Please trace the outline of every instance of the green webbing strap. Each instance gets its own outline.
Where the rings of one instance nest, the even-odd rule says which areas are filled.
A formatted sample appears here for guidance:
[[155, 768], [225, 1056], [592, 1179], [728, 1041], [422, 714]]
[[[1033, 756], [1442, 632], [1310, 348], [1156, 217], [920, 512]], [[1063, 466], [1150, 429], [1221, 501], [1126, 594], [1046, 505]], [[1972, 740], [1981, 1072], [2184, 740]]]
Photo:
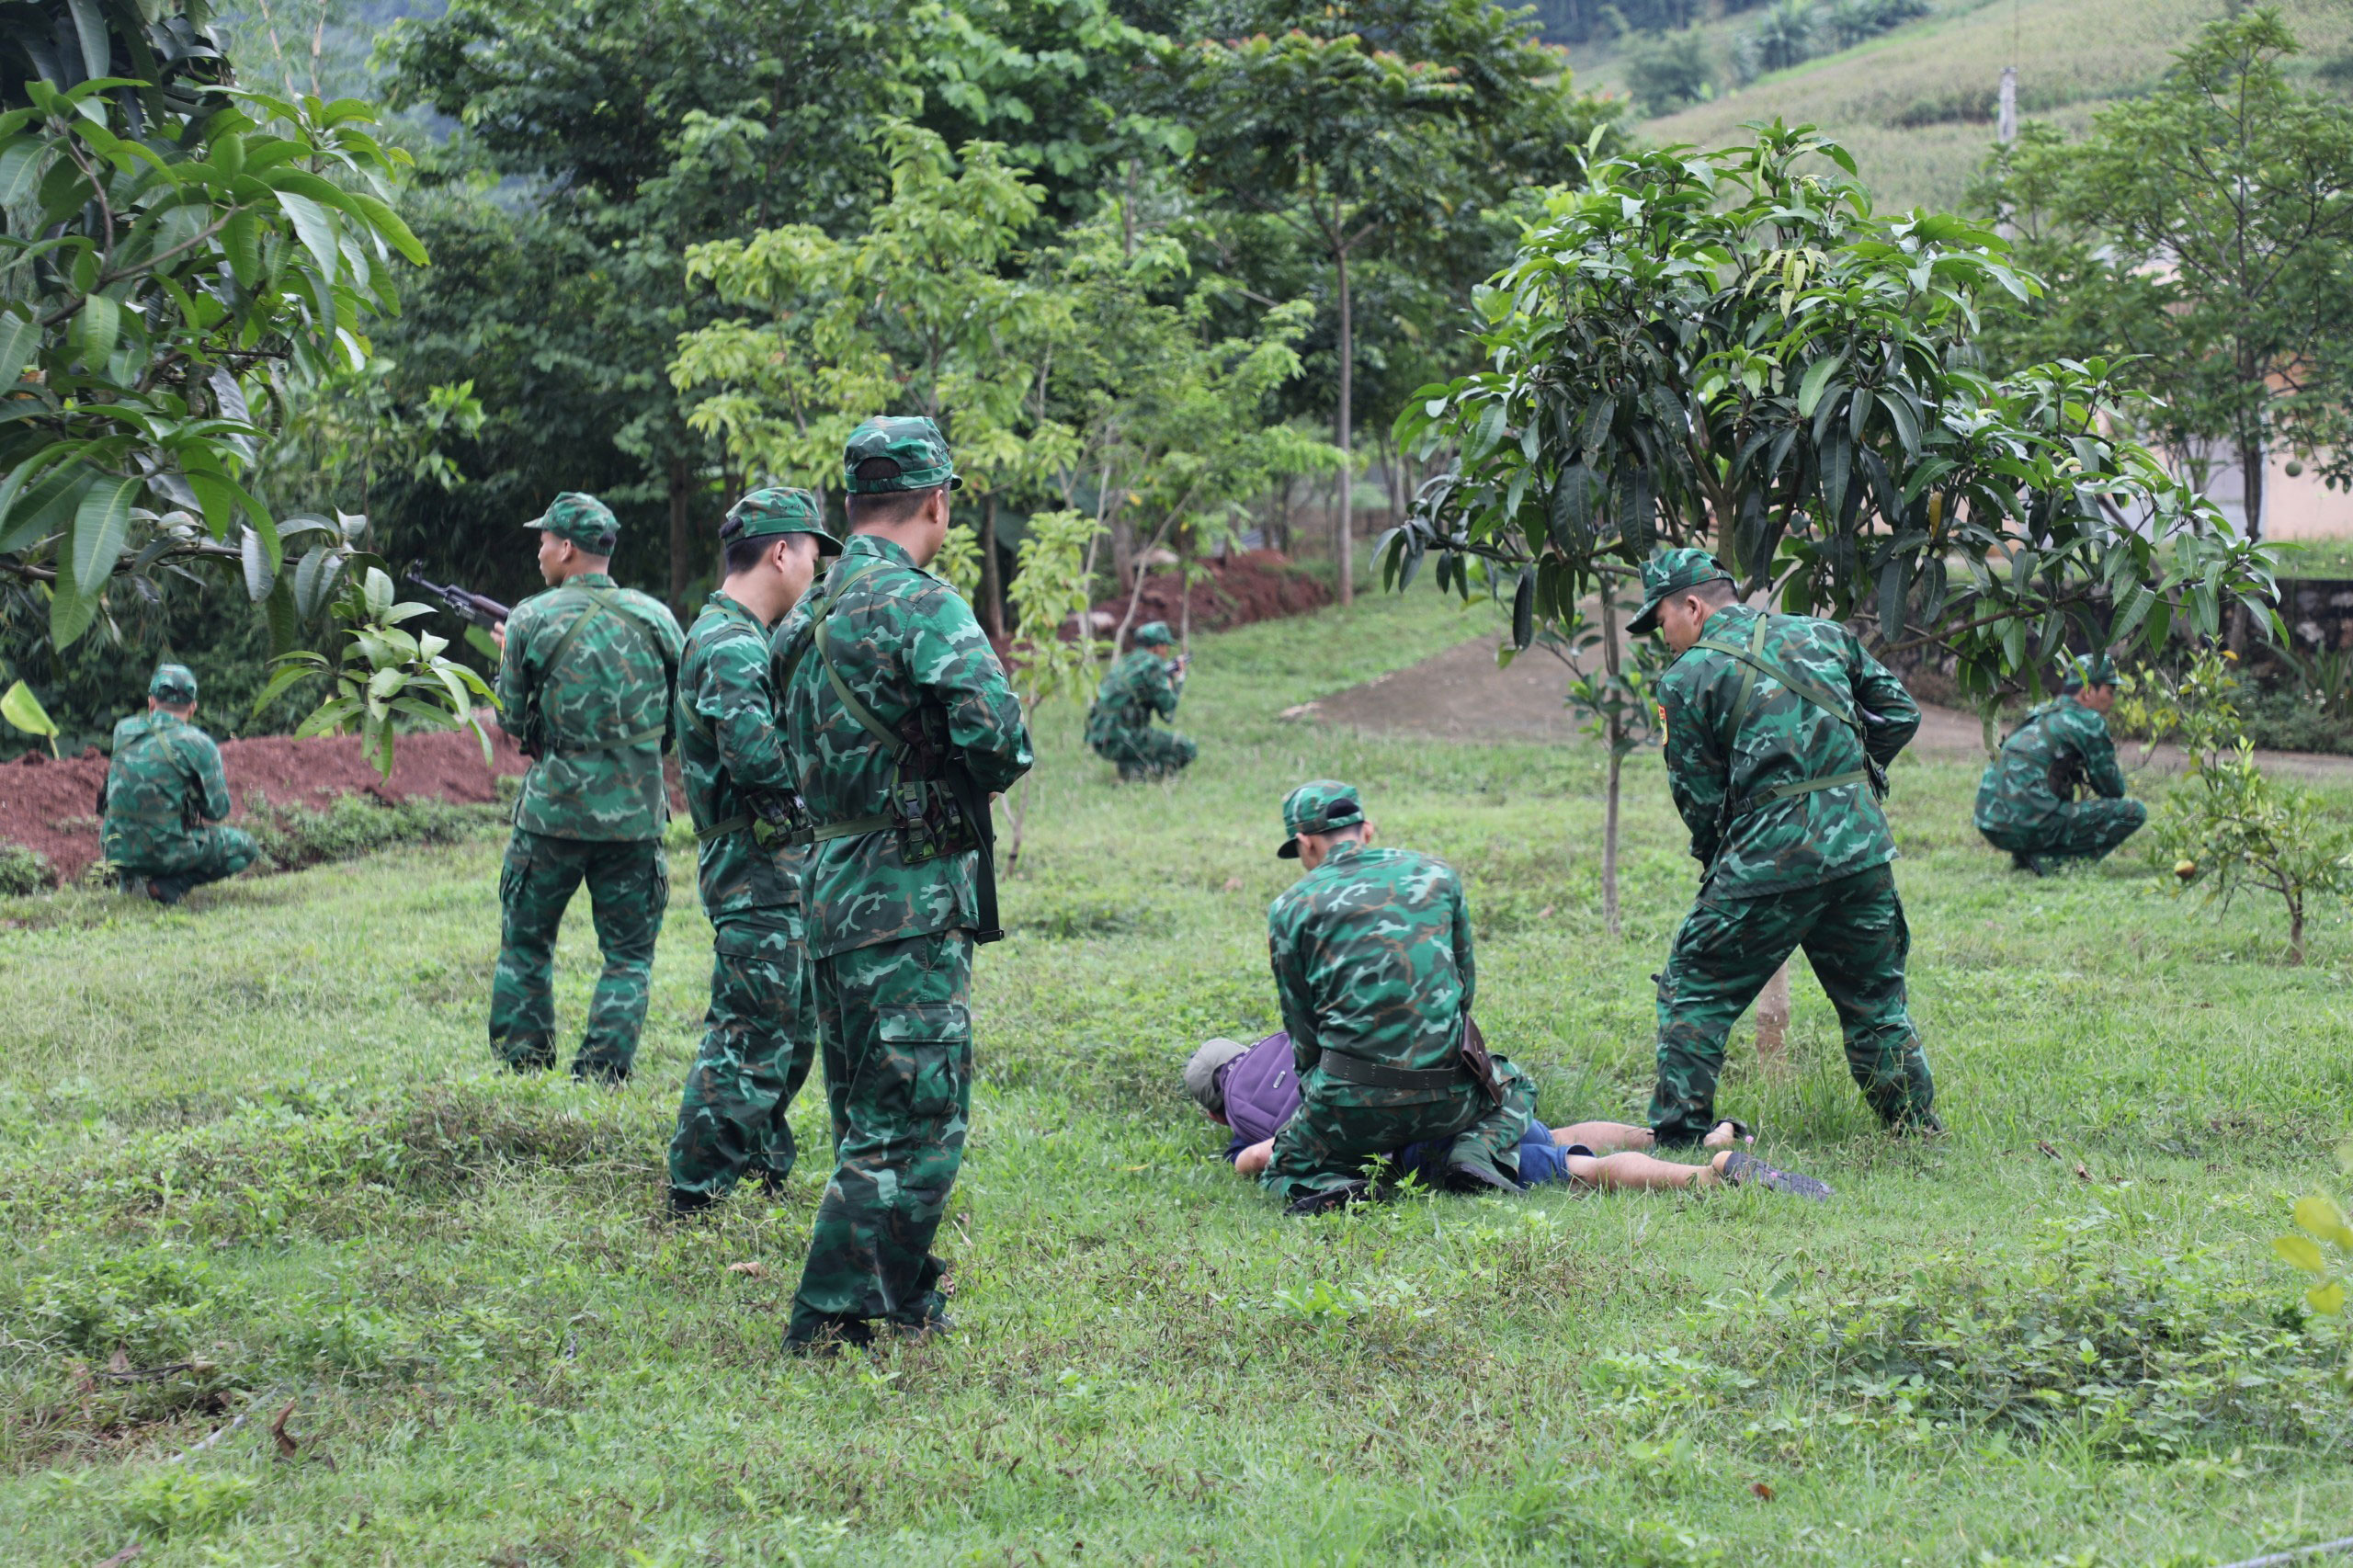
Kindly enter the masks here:
[[[589, 596], [591, 605], [568, 626], [541, 667], [540, 687], [551, 678], [566, 653], [588, 623], [611, 608], [610, 596], [618, 591], [582, 585], [568, 585], [566, 589]], [[584, 744], [562, 744], [551, 738], [548, 748], [552, 755], [581, 755], [628, 749], [649, 743], [658, 743], [669, 737], [670, 726], [666, 723], [620, 740]], [[654, 649], [664, 667], [667, 690], [675, 694], [676, 671], [655, 633], [633, 615], [615, 609], [624, 623], [633, 626], [654, 641]], [[535, 706], [540, 687], [535, 687], [532, 695]]]
[[620, 739], [607, 742], [578, 745], [565, 744], [552, 744], [550, 749], [555, 755], [572, 756], [624, 750], [646, 744], [658, 743], [668, 733], [667, 725], [654, 727]]
[[1858, 769], [1834, 776], [1777, 785], [1748, 797], [1736, 807], [1733, 814], [1736, 818], [1778, 801], [1803, 794], [1870, 781], [1868, 771]]
[[1756, 676], [1761, 673], [1776, 680], [1797, 696], [1831, 714], [1862, 739], [1863, 724], [1826, 688], [1807, 677], [1796, 676], [1761, 657], [1770, 616], [1760, 614], [1747, 649], [1712, 639], [1702, 639], [1697, 646], [1727, 654], [1749, 668], [1733, 715], [1733, 734], [1745, 720], [1752, 699]]
[[895, 825], [893, 819], [882, 814], [873, 814], [826, 824], [814, 830], [811, 842], [826, 842], [890, 829]]

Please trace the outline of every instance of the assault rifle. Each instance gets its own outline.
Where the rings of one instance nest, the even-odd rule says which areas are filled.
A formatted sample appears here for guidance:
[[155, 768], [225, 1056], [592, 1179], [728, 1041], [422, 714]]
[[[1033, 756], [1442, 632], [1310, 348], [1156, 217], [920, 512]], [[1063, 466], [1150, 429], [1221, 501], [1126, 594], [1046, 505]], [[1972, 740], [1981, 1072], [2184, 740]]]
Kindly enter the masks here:
[[512, 612], [509, 607], [485, 596], [454, 585], [436, 584], [420, 574], [421, 562], [413, 562], [405, 579], [440, 601], [449, 611], [461, 620], [487, 631], [493, 631], [508, 619]]

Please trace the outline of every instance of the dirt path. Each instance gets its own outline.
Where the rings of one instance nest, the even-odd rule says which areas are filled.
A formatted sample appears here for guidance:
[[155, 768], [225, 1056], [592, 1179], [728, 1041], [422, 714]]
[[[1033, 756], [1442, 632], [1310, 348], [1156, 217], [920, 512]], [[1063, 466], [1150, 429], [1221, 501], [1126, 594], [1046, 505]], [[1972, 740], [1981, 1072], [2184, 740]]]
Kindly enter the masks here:
[[[1420, 663], [1291, 710], [1300, 721], [1342, 725], [1378, 733], [1415, 735], [1460, 742], [1567, 741], [1577, 735], [1577, 724], [1563, 704], [1567, 668], [1554, 656], [1537, 649], [1520, 656], [1506, 669], [1495, 668], [1494, 637], [1481, 637], [1456, 646]], [[1923, 723], [1911, 749], [1927, 756], [1974, 761], [1985, 756], [1981, 721], [1972, 713], [1924, 703]], [[2353, 781], [2353, 756], [2260, 751], [2256, 760], [2282, 775], [2332, 782]], [[2118, 749], [2127, 770], [2165, 775], [2180, 772], [2184, 760], [2176, 747], [2160, 746], [2143, 769], [2140, 745], [2127, 742]]]

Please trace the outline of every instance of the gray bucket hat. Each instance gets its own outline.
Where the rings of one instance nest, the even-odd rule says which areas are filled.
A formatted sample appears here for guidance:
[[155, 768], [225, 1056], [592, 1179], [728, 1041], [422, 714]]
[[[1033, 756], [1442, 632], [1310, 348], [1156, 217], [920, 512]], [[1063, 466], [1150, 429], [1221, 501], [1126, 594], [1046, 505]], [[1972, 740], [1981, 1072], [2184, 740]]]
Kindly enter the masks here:
[[1233, 1040], [1219, 1037], [1205, 1041], [1193, 1054], [1185, 1066], [1183, 1076], [1187, 1090], [1206, 1112], [1218, 1116], [1223, 1115], [1224, 1098], [1217, 1078], [1220, 1070], [1246, 1052], [1250, 1048]]

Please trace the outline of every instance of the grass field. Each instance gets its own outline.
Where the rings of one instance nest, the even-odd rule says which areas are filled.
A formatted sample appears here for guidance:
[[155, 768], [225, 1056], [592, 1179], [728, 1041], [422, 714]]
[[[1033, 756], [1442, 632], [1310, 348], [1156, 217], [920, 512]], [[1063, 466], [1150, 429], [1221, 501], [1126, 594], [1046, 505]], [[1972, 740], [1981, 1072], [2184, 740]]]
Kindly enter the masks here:
[[[1317, 773], [1359, 779], [1386, 838], [1447, 854], [1470, 880], [1488, 1038], [1540, 1074], [1545, 1117], [1638, 1116], [1649, 1085], [1650, 983], [1693, 880], [1654, 759], [1631, 767], [1625, 936], [1610, 941], [1596, 918], [1599, 764], [1588, 751], [1365, 739], [1277, 721], [1277, 712], [1486, 629], [1421, 594], [1206, 641], [1184, 714], [1204, 759], [1177, 784], [1117, 790], [1061, 715], [1042, 738], [1033, 849], [1006, 892], [1013, 937], [980, 959], [982, 1083], [966, 1172], [946, 1230], [961, 1332], [953, 1341], [812, 1366], [776, 1348], [822, 1172], [688, 1231], [652, 1222], [676, 1087], [696, 1040], [708, 938], [680, 861], [640, 1074], [619, 1094], [492, 1072], [481, 1029], [496, 928], [494, 841], [406, 852], [226, 888], [170, 914], [81, 892], [0, 904], [0, 1557], [11, 1562], [183, 1564], [984, 1562], [2211, 1563], [2344, 1532], [2353, 1517], [2353, 1399], [2326, 1379], [2337, 1350], [2299, 1326], [2299, 1278], [2269, 1253], [2293, 1197], [2329, 1183], [2353, 1101], [2344, 921], [2323, 923], [2310, 968], [2280, 968], [2281, 922], [2254, 903], [2218, 918], [2167, 898], [2137, 864], [2021, 881], [1968, 832], [1971, 767], [1900, 765], [1893, 805], [1915, 943], [1913, 984], [1951, 1136], [1922, 1147], [1879, 1137], [1845, 1076], [1826, 1002], [1800, 980], [1792, 1081], [1765, 1083], [1736, 1046], [1723, 1104], [1767, 1128], [1767, 1151], [1838, 1187], [1827, 1208], [1751, 1194], [1417, 1199], [1326, 1221], [1285, 1221], [1215, 1157], [1222, 1140], [1182, 1102], [1175, 1070], [1197, 1038], [1270, 1026], [1262, 912], [1290, 869], [1272, 858], [1280, 790]], [[561, 1006], [576, 1028], [593, 955], [582, 919], [565, 936]], [[805, 1146], [821, 1141], [821, 1099], [798, 1114]]]
[[[1881, 210], [1900, 212], [1916, 205], [1949, 209], [1960, 203], [1995, 140], [1991, 105], [2004, 65], [2018, 66], [2020, 113], [2079, 133], [2103, 104], [2147, 92], [2198, 28], [2225, 13], [2224, 0], [1941, 0], [1933, 14], [1879, 39], [1780, 71], [1677, 113], [1641, 122], [1642, 134], [1654, 142], [1722, 146], [1739, 140], [1741, 124], [1775, 118], [1817, 124], [1848, 146]], [[2353, 12], [2336, 0], [2285, 0], [2279, 8], [2306, 48], [2291, 69], [2310, 85], [2321, 65], [2353, 47]], [[1623, 92], [1623, 50], [1579, 51], [1570, 58], [1583, 85]], [[1761, 13], [1750, 9], [1706, 28], [1721, 88], [1728, 80], [1730, 50]]]

